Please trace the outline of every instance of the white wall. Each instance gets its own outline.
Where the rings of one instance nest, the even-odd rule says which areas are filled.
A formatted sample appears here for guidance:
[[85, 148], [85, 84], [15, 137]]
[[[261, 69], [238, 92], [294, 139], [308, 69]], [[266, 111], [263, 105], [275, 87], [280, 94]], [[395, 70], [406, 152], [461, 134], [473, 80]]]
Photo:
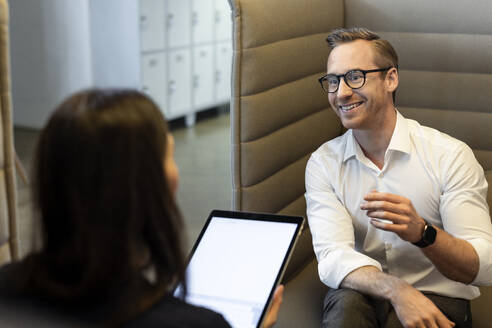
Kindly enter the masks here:
[[138, 25], [139, 21], [138, 9], [139, 11], [138, 1], [132, 0], [90, 0], [91, 35], [93, 84], [98, 87], [119, 87], [138, 88], [140, 85], [140, 72], [139, 33]]
[[14, 125], [38, 128], [42, 127], [55, 106], [69, 94], [77, 90], [91, 86], [93, 82], [92, 72], [89, 6], [89, 0], [16, 0], [10, 2], [10, 39], [12, 88], [14, 115]]

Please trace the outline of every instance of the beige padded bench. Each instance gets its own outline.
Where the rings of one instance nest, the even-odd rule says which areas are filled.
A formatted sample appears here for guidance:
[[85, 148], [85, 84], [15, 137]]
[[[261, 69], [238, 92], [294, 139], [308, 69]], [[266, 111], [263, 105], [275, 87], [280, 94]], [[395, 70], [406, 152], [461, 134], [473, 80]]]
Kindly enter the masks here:
[[6, 0], [0, 0], [0, 104], [0, 206], [0, 265], [19, 258], [19, 243], [16, 216], [16, 187], [14, 159], [12, 114], [10, 80], [9, 46], [8, 11], [8, 5]]
[[[470, 2], [454, 0], [404, 1], [382, 0], [230, 0], [234, 26], [233, 90], [231, 108], [233, 191], [233, 208], [243, 210], [305, 215], [304, 184], [304, 170], [309, 154], [326, 141], [341, 134], [342, 129], [316, 79], [325, 72], [329, 49], [325, 41], [327, 34], [335, 27], [365, 26], [375, 31], [394, 45], [400, 58], [400, 86], [397, 93], [397, 107], [405, 116], [454, 136], [469, 144], [485, 171], [488, 182], [492, 182], [492, 60], [492, 2], [485, 0]], [[309, 229], [305, 229], [286, 274], [286, 291], [277, 327], [319, 327], [325, 286], [319, 282]], [[473, 302], [474, 326], [480, 328], [491, 327], [492, 288], [481, 288], [483, 295]], [[489, 187], [488, 202], [492, 206], [492, 192]]]

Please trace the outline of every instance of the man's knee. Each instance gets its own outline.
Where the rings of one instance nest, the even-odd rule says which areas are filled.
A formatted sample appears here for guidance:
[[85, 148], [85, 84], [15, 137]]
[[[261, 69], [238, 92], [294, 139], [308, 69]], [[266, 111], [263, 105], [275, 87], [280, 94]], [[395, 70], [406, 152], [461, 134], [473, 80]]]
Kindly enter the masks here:
[[356, 310], [360, 309], [364, 310], [370, 307], [370, 302], [366, 296], [354, 290], [341, 288], [342, 289], [333, 289], [329, 290], [325, 298], [324, 305], [325, 309], [328, 308], [336, 308], [340, 307], [344, 309], [350, 310], [351, 309]]
[[341, 288], [343, 289], [333, 289], [329, 290], [325, 298], [323, 313], [323, 327], [378, 327], [377, 318], [370, 300], [364, 295], [354, 290]]

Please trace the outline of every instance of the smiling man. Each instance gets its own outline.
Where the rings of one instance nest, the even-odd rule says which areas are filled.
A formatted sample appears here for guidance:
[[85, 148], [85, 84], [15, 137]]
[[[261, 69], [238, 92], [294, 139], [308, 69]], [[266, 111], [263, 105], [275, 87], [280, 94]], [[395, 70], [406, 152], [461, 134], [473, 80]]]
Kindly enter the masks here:
[[492, 228], [488, 206], [486, 202], [487, 186], [483, 170], [466, 144], [436, 130], [422, 126], [418, 122], [404, 118], [395, 107], [394, 102], [399, 80], [397, 55], [390, 43], [365, 28], [336, 29], [326, 38], [332, 49], [327, 62], [327, 74], [319, 79], [333, 109], [348, 132], [324, 144], [312, 154], [306, 169], [306, 191], [307, 211], [320, 278], [330, 289], [325, 298], [322, 327], [471, 327], [470, 300], [480, 295], [477, 285], [492, 285]]

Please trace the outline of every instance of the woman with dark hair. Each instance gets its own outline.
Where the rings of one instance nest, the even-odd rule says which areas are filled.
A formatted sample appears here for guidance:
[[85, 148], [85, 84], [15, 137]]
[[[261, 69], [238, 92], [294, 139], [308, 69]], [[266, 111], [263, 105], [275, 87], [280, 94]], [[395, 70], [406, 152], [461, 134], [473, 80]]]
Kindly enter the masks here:
[[[171, 287], [181, 282], [185, 287], [185, 266], [183, 246], [183, 221], [174, 199], [178, 180], [178, 174], [173, 154], [174, 142], [159, 108], [147, 97], [138, 91], [128, 90], [102, 90], [94, 89], [74, 94], [63, 102], [55, 111], [41, 134], [35, 156], [33, 196], [41, 220], [43, 245], [40, 251], [32, 253], [19, 263], [11, 264], [0, 269], [0, 321], [8, 314], [12, 317], [22, 314], [24, 319], [38, 326], [47, 318], [46, 324], [57, 322], [78, 325], [182, 327], [230, 327], [221, 315], [209, 310], [187, 304], [180, 298], [172, 297]], [[281, 301], [282, 289], [279, 289], [265, 326], [273, 326]]]

